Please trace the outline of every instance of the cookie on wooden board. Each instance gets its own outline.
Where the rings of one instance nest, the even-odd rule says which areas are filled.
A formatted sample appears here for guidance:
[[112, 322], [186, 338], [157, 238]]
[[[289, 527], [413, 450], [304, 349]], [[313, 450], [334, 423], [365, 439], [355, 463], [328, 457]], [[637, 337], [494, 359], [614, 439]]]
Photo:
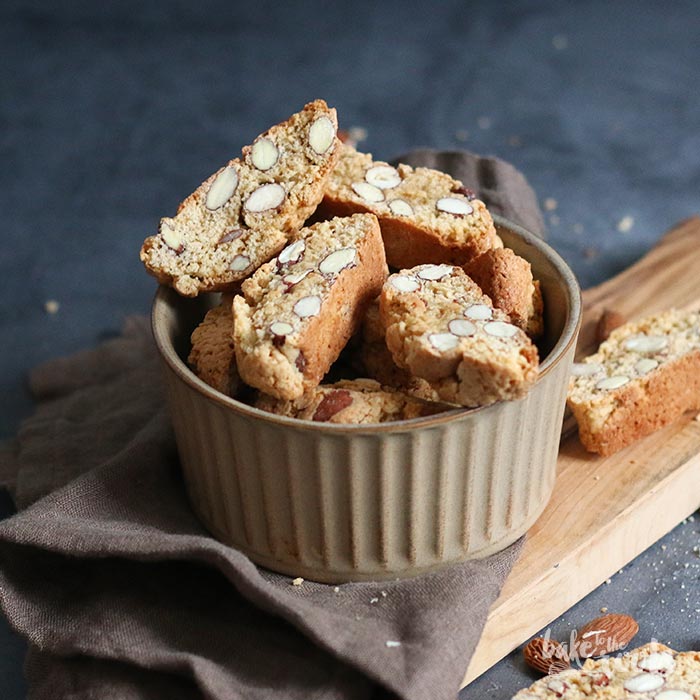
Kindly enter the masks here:
[[609, 455], [671, 422], [688, 410], [700, 410], [700, 313], [669, 310], [616, 328], [600, 346], [597, 352], [574, 365], [567, 400], [579, 426], [579, 438], [588, 451]]
[[429, 382], [442, 400], [470, 407], [523, 397], [538, 376], [538, 350], [524, 331], [512, 324], [506, 314], [493, 306], [491, 301], [460, 267], [443, 265], [423, 265], [391, 275], [383, 287], [380, 299], [380, 315], [386, 331], [386, 343], [396, 363]]

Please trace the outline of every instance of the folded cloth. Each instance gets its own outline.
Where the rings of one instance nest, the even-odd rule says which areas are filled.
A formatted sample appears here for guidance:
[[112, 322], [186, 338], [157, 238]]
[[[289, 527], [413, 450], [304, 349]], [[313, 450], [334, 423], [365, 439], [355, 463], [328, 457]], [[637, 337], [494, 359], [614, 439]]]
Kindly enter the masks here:
[[[12, 627], [30, 642], [25, 669], [32, 699], [93, 698], [244, 698], [252, 700], [332, 700], [394, 696], [412, 700], [454, 698], [491, 606], [521, 549], [522, 541], [484, 560], [467, 562], [409, 580], [378, 583], [348, 583], [336, 587], [307, 581], [292, 586], [290, 578], [257, 567], [241, 553], [214, 540], [192, 514], [181, 479], [174, 440], [164, 404], [159, 364], [146, 319], [133, 317], [126, 322], [122, 335], [86, 352], [42, 365], [31, 374], [31, 387], [38, 403], [37, 413], [23, 424], [13, 450], [0, 451], [1, 473], [14, 475], [14, 498], [20, 512], [0, 525], [0, 604]], [[515, 221], [533, 221], [540, 214], [532, 191], [521, 187], [522, 177], [516, 170], [518, 197], [510, 198], [504, 214]], [[463, 168], [479, 158], [462, 153]], [[478, 190], [478, 181], [464, 183]], [[499, 185], [508, 188], [508, 176]]]

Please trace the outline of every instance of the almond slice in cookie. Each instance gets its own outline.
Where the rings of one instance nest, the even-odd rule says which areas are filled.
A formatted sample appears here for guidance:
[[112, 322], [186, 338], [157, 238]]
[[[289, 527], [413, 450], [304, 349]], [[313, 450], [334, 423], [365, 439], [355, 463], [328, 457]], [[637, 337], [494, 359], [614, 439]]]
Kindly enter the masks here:
[[371, 214], [360, 214], [315, 224], [300, 231], [297, 240], [281, 252], [278, 259], [273, 259], [262, 266], [242, 284], [243, 295], [234, 297], [233, 333], [238, 369], [244, 381], [264, 393], [282, 400], [294, 400], [319, 383], [352, 335], [356, 333], [365, 308], [378, 294], [388, 273], [377, 219]]
[[[141, 258], [148, 271], [162, 283], [170, 285], [184, 296], [196, 296], [202, 292], [229, 291], [240, 287], [239, 283], [291, 241], [320, 202], [328, 180], [338, 160], [340, 143], [336, 136], [336, 114], [321, 100], [316, 100], [282, 123], [274, 126], [243, 148], [240, 157], [232, 159], [203, 183], [180, 206], [176, 215], [161, 219], [159, 234], [146, 238], [141, 250]], [[244, 255], [251, 261], [245, 267], [232, 261]]]
[[577, 368], [571, 379], [567, 401], [579, 425], [579, 436], [586, 449], [604, 455], [609, 455], [671, 422], [688, 410], [700, 411], [700, 313], [669, 310], [616, 328], [600, 346], [598, 351]]

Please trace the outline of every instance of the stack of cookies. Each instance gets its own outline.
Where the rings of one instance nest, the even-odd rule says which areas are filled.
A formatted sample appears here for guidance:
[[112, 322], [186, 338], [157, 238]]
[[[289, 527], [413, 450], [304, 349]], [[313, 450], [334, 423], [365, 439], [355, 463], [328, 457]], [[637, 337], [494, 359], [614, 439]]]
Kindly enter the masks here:
[[338, 138], [336, 112], [319, 99], [285, 121], [269, 129], [213, 175], [181, 204], [175, 217], [161, 219], [158, 234], [145, 240], [140, 256], [149, 272], [184, 296], [221, 291], [221, 303], [210, 311], [193, 333], [189, 363], [196, 374], [216, 390], [270, 412], [313, 421], [341, 423], [379, 423], [429, 415], [458, 406], [475, 407], [522, 397], [537, 379], [539, 360], [535, 342], [543, 330], [542, 295], [528, 263], [503, 246], [486, 206], [458, 180], [432, 169], [390, 165], [358, 152]]

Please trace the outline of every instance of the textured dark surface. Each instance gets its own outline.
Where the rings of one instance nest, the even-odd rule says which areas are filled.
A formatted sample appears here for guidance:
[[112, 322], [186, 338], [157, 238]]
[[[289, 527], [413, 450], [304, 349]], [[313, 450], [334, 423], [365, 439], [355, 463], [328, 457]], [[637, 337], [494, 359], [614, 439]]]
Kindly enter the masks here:
[[[557, 200], [545, 210], [550, 242], [565, 256], [585, 286], [600, 282], [638, 259], [674, 222], [700, 211], [700, 94], [698, 90], [700, 9], [694, 0], [662, 2], [461, 2], [450, 0], [419, 13], [411, 3], [229, 2], [6, 2], [0, 6], [0, 156], [0, 202], [5, 215], [0, 255], [2, 352], [0, 356], [0, 437], [11, 436], [32, 407], [23, 382], [27, 368], [47, 358], [87, 346], [118, 329], [125, 314], [147, 312], [155, 286], [141, 269], [137, 255], [141, 239], [154, 230], [159, 216], [173, 213], [181, 198], [257, 133], [319, 95], [338, 108], [343, 127], [362, 126], [369, 136], [361, 146], [384, 158], [421, 146], [445, 149], [463, 148], [508, 159], [523, 171], [542, 199]], [[698, 558], [692, 551], [700, 539], [698, 521], [683, 525], [618, 575], [571, 611], [553, 628], [565, 633], [604, 606], [640, 617], [642, 642], [654, 637], [679, 646], [700, 648]], [[462, 693], [462, 698], [504, 698], [531, 679], [513, 656]], [[0, 697], [22, 699], [21, 645], [4, 627], [0, 632]], [[61, 304], [56, 315], [44, 311], [47, 299]]]

